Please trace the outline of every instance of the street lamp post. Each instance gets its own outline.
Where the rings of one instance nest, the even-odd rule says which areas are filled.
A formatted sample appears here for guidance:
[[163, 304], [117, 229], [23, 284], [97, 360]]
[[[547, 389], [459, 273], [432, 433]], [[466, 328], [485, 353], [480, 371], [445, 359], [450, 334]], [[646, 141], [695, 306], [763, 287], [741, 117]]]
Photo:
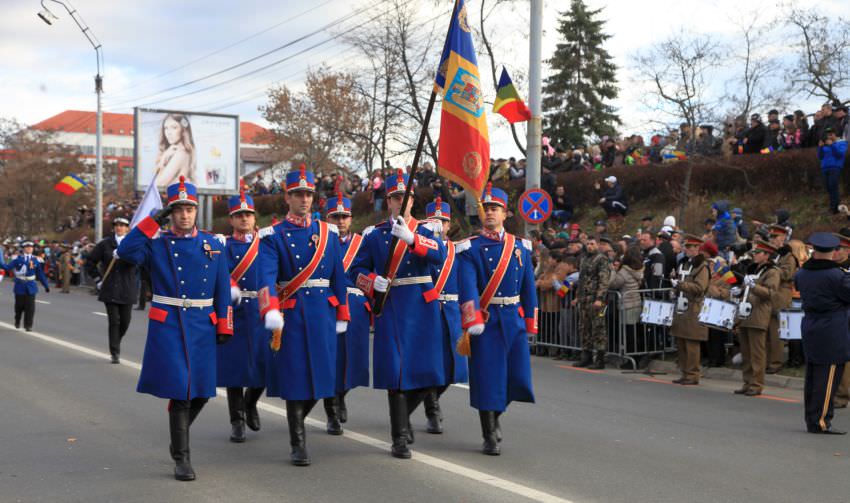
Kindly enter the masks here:
[[[96, 181], [95, 226], [95, 240], [100, 241], [103, 236], [103, 185], [102, 132], [102, 112], [101, 103], [103, 78], [101, 72], [103, 65], [103, 56], [101, 44], [76, 10], [67, 0], [48, 0], [63, 6], [96, 51], [97, 61], [97, 74], [95, 78], [95, 89], [97, 97], [96, 128], [96, 172], [95, 177]], [[42, 10], [37, 16], [50, 26], [57, 18], [45, 5], [45, 0], [41, 0]]]

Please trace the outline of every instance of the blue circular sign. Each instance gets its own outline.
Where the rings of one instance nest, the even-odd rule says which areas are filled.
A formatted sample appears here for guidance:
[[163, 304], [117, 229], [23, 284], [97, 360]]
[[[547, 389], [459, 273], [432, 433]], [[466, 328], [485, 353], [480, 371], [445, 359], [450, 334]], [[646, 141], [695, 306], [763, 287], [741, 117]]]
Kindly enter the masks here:
[[553, 209], [553, 204], [551, 198], [547, 192], [541, 189], [532, 188], [526, 191], [519, 197], [519, 212], [521, 217], [527, 222], [531, 224], [539, 224], [545, 221], [551, 216]]

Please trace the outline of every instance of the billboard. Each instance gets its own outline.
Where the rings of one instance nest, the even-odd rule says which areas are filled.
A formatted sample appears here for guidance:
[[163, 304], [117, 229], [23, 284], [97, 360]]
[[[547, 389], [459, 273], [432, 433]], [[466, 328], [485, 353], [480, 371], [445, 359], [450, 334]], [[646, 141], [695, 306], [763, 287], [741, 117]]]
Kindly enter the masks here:
[[155, 175], [158, 186], [163, 192], [168, 185], [178, 182], [181, 175], [198, 187], [200, 194], [233, 194], [238, 192], [239, 164], [239, 116], [229, 115], [135, 108], [135, 142], [136, 190], [144, 191]]

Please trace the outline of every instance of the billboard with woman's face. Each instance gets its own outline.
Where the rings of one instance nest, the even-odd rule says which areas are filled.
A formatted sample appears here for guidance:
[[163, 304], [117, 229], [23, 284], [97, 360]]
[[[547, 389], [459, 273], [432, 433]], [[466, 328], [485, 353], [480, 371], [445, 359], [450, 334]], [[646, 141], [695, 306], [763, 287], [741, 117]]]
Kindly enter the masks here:
[[169, 185], [178, 182], [181, 176], [198, 187], [199, 192], [209, 194], [230, 194], [238, 192], [239, 148], [239, 116], [136, 108], [135, 115], [136, 190], [145, 190], [154, 176], [161, 191]]

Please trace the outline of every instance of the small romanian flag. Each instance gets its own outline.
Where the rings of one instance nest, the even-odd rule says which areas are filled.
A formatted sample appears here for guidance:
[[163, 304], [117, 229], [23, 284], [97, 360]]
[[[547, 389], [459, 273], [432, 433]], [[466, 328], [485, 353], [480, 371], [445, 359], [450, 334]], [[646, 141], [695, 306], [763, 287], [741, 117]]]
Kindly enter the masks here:
[[556, 292], [558, 296], [562, 298], [566, 297], [566, 296], [570, 290], [572, 285], [568, 282], [563, 282], [560, 287]]
[[497, 96], [494, 103], [493, 112], [498, 113], [505, 117], [511, 124], [519, 122], [527, 121], [531, 119], [531, 113], [526, 104], [522, 101], [504, 66], [499, 81], [497, 91]]
[[54, 189], [66, 195], [70, 195], [74, 193], [82, 187], [88, 184], [76, 175], [70, 174], [63, 178], [60, 182], [55, 185]]
[[719, 279], [723, 281], [728, 284], [736, 284], [737, 280], [734, 274], [731, 269], [727, 266], [722, 266], [724, 267], [715, 268], [715, 272], [714, 277]]

